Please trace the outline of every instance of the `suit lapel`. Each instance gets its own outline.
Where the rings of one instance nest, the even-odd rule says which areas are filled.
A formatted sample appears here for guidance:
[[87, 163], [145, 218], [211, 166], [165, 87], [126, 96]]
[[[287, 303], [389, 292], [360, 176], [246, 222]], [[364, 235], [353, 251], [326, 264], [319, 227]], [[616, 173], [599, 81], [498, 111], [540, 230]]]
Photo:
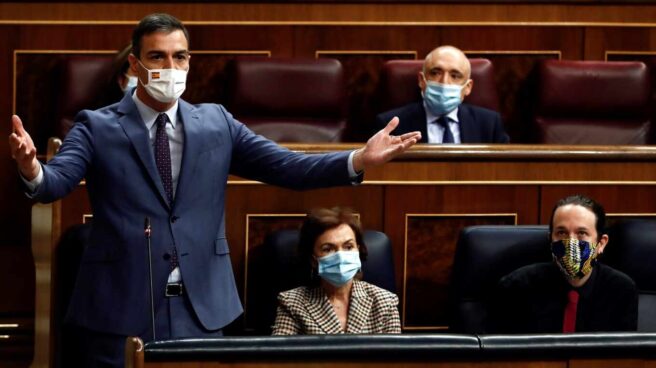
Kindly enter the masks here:
[[308, 312], [315, 322], [325, 334], [337, 334], [342, 333], [339, 321], [333, 309], [321, 287], [316, 287], [311, 290], [308, 302], [306, 306]]
[[183, 199], [194, 172], [198, 164], [198, 158], [202, 149], [201, 145], [202, 139], [201, 122], [194, 106], [180, 99], [179, 102], [179, 113], [184, 131], [184, 145], [180, 171], [175, 197], [174, 206], [177, 206]]
[[353, 288], [351, 295], [347, 323], [347, 333], [358, 334], [364, 333], [362, 330], [368, 316], [369, 316], [372, 303], [372, 299], [367, 294], [364, 289], [363, 283], [356, 280], [353, 281]]
[[460, 131], [461, 143], [465, 144], [468, 143], [473, 143], [480, 142], [480, 138], [478, 136], [479, 128], [475, 126], [475, 122], [473, 118], [470, 110], [467, 105], [461, 104], [458, 110], [459, 127]]
[[411, 129], [408, 130], [409, 132], [414, 131], [420, 131], [422, 137], [419, 143], [427, 143], [428, 141], [426, 114], [424, 109], [423, 102], [417, 102], [412, 110], [408, 119], [411, 123]]
[[128, 137], [153, 184], [157, 190], [163, 203], [169, 208], [169, 205], [165, 191], [155, 163], [154, 156], [150, 142], [148, 131], [136, 107], [131, 95], [128, 94], [121, 100], [118, 111], [123, 114], [119, 119], [119, 123]]

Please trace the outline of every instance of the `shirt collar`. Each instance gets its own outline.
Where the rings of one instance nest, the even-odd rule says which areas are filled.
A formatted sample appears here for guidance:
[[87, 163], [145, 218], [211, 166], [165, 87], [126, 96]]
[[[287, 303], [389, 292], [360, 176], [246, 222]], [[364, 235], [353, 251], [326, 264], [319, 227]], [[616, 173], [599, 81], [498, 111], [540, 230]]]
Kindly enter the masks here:
[[[426, 121], [432, 123], [437, 121], [437, 120], [440, 116], [435, 115], [428, 109], [425, 101], [423, 101], [423, 105], [426, 115]], [[458, 115], [458, 107], [456, 107], [456, 108], [447, 114], [446, 115], [447, 117], [450, 121], [458, 123], [459, 122]]]
[[[160, 113], [148, 106], [137, 97], [136, 88], [132, 96], [133, 100], [135, 103], [139, 113], [148, 130], [151, 130], [154, 124], [157, 117]], [[177, 120], [177, 112], [179, 104], [179, 100], [176, 100], [175, 104], [169, 109], [165, 111], [174, 130], [176, 128]]]

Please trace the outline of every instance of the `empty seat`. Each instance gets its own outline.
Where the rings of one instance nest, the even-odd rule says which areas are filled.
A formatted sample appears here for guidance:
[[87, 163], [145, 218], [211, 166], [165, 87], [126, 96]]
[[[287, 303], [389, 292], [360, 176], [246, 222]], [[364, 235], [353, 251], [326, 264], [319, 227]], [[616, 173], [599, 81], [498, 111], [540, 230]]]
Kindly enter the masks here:
[[[381, 77], [381, 112], [393, 109], [422, 99], [418, 84], [418, 72], [422, 70], [424, 60], [390, 60], [384, 64]], [[494, 70], [490, 59], [472, 58], [470, 62], [472, 67], [471, 78], [474, 82], [474, 86], [470, 95], [466, 97], [465, 102], [474, 105], [498, 111], [499, 107], [498, 95], [494, 78]]]
[[538, 66], [538, 89], [537, 104], [534, 119], [538, 142], [553, 144], [646, 144], [650, 142], [651, 123], [648, 112], [650, 92], [649, 73], [646, 66], [640, 62], [563, 61], [545, 60]]
[[337, 142], [341, 140], [346, 123], [344, 75], [341, 63], [334, 59], [285, 59], [244, 57], [233, 60], [228, 72], [231, 80], [229, 90], [229, 110], [240, 121], [244, 123], [255, 132], [278, 142]]
[[636, 284], [638, 291], [638, 332], [656, 332], [656, 269], [654, 265], [656, 261], [656, 220], [631, 220], [617, 223], [609, 227], [609, 243], [603, 256], [604, 262], [630, 276]]
[[462, 230], [459, 237], [455, 254], [451, 282], [451, 307], [450, 329], [460, 333], [484, 333], [486, 328], [489, 302], [500, 278], [520, 267], [539, 262], [545, 262], [551, 259], [547, 226], [518, 226], [500, 225], [498, 226], [471, 226]]

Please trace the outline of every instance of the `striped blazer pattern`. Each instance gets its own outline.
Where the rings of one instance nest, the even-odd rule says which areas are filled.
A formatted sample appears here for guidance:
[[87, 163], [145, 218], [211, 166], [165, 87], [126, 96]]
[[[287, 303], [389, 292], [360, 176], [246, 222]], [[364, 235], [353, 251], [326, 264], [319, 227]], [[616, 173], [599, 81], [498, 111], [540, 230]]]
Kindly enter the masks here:
[[319, 334], [338, 334], [342, 333], [357, 334], [401, 333], [401, 329], [398, 308], [399, 299], [396, 295], [388, 291], [363, 281], [354, 280], [347, 319], [346, 331], [341, 330], [340, 323], [326, 295], [321, 287], [310, 288], [306, 287], [300, 287], [280, 293], [278, 297], [279, 303], [275, 323], [273, 329], [273, 335]]

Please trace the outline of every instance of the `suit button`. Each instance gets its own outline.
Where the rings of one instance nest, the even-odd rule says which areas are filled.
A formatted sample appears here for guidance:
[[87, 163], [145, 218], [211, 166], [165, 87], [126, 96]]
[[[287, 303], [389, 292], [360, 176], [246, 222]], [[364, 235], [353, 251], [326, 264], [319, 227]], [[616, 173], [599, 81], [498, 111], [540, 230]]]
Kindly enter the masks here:
[[170, 218], [170, 222], [172, 223], [175, 223], [179, 218], [178, 216], [173, 216]]
[[172, 256], [168, 253], [166, 253], [163, 255], [163, 259], [166, 261], [169, 261], [171, 257]]

